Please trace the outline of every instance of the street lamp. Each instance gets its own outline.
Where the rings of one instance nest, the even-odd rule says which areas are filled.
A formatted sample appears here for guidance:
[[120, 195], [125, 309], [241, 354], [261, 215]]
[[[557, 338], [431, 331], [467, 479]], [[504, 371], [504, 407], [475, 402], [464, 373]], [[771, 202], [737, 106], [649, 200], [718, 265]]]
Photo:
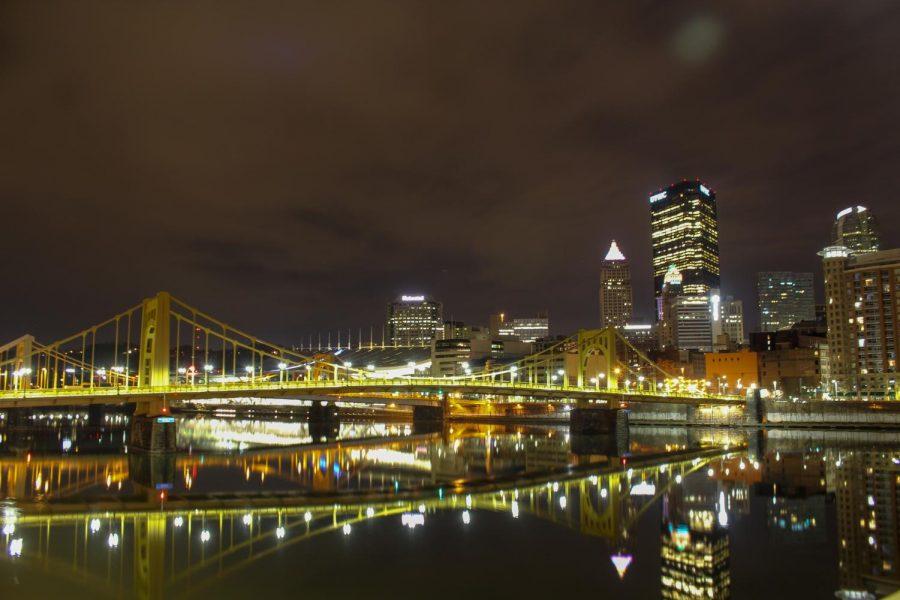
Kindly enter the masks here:
[[284, 362], [279, 362], [277, 366], [279, 370], [279, 381], [282, 382], [284, 381], [285, 371], [287, 369], [288, 365]]
[[213, 370], [213, 365], [209, 364], [204, 364], [203, 368], [205, 375], [205, 384], [208, 388], [209, 384], [209, 376], [210, 374]]
[[559, 375], [562, 379], [562, 384], [564, 387], [567, 385], [566, 376], [566, 371], [561, 368], [557, 370], [557, 375]]
[[250, 382], [252, 383], [253, 381], [254, 368], [253, 367], [248, 365], [249, 366], [245, 366], [245, 371], [249, 377]]

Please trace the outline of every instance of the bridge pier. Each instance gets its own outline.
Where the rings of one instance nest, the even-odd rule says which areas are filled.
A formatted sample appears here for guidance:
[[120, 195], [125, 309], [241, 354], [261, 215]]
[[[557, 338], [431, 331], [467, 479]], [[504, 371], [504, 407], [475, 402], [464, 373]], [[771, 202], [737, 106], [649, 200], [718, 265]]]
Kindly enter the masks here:
[[168, 407], [162, 398], [136, 402], [135, 412], [132, 418], [130, 442], [135, 449], [153, 453], [176, 451], [177, 422], [169, 413]]
[[309, 432], [314, 441], [319, 442], [335, 439], [338, 436], [340, 428], [340, 420], [336, 405], [332, 402], [314, 401], [310, 408], [308, 415]]
[[93, 428], [98, 428], [103, 427], [104, 423], [105, 410], [105, 406], [100, 404], [92, 404], [87, 407], [88, 417], [88, 425]]
[[446, 400], [440, 405], [422, 405], [413, 407], [413, 432], [417, 434], [433, 433], [442, 431], [446, 422], [449, 412], [446, 407]]
[[744, 414], [745, 422], [752, 425], [761, 425], [766, 422], [764, 402], [762, 400], [759, 389], [755, 389], [753, 395], [746, 399]]
[[32, 414], [32, 410], [27, 408], [9, 408], [5, 410], [5, 425], [7, 428], [18, 427], [24, 427], [32, 424], [29, 418]]
[[600, 434], [615, 434], [623, 430], [627, 435], [628, 425], [628, 411], [623, 409], [600, 407], [577, 407], [570, 412], [570, 433], [587, 435]]

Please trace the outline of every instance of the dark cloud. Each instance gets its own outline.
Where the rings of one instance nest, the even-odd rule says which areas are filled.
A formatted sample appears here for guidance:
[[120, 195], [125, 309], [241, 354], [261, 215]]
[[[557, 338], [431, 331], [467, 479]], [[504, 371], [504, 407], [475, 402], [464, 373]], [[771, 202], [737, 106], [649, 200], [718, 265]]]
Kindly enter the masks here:
[[0, 6], [0, 200], [3, 211], [5, 292], [0, 315], [0, 331], [6, 339], [28, 330], [48, 339], [96, 320], [161, 288], [264, 336], [287, 341], [314, 331], [381, 323], [386, 301], [400, 292], [421, 291], [440, 297], [455, 318], [481, 322], [498, 307], [519, 314], [548, 309], [560, 332], [596, 321], [597, 264], [613, 236], [632, 261], [638, 309], [649, 317], [652, 299], [647, 195], [681, 177], [702, 177], [718, 192], [724, 292], [742, 296], [753, 319], [755, 270], [818, 270], [816, 251], [826, 244], [832, 216], [843, 206], [864, 203], [879, 217], [888, 245], [897, 245], [900, 138], [900, 5], [885, 1], [765, 2], [428, 2], [270, 3], [7, 2]]

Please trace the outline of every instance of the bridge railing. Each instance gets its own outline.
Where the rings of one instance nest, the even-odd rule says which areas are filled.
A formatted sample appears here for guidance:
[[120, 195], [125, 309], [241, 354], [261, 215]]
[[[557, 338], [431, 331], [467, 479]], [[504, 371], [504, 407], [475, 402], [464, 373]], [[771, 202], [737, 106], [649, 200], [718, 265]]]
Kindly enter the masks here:
[[725, 400], [740, 401], [739, 396], [630, 388], [607, 388], [592, 386], [541, 384], [526, 382], [494, 381], [412, 377], [380, 378], [373, 377], [361, 379], [300, 380], [174, 383], [166, 386], [131, 386], [34, 388], [0, 391], [0, 400], [39, 398], [71, 398], [160, 395], [164, 396], [197, 393], [235, 392], [244, 391], [249, 393], [299, 390], [384, 389], [391, 391], [426, 388], [440, 394], [456, 390], [467, 391], [483, 390], [486, 394], [496, 391], [522, 391], [524, 396], [529, 393], [573, 394], [577, 397], [606, 397], [613, 396], [625, 398], [706, 399], [721, 401]]

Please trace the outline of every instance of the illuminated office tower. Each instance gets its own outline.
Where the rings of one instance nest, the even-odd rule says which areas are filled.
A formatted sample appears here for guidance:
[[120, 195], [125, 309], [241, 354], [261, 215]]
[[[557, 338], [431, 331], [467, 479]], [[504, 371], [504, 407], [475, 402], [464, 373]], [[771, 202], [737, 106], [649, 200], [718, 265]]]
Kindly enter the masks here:
[[873, 215], [864, 206], [857, 206], [844, 209], [837, 213], [835, 222], [832, 231], [832, 240], [831, 245], [845, 247], [855, 254], [860, 254], [878, 251], [880, 242], [876, 222]]
[[629, 263], [613, 239], [610, 247], [601, 264], [599, 297], [600, 319], [600, 327], [624, 327], [631, 319], [633, 311], [633, 299]]
[[900, 343], [900, 249], [858, 254], [842, 246], [829, 246], [819, 253], [823, 259], [827, 324], [827, 338], [831, 379], [828, 392], [834, 397], [849, 399], [899, 399], [897, 356]]
[[442, 303], [427, 298], [421, 295], [404, 295], [388, 305], [387, 327], [390, 344], [394, 346], [428, 346], [443, 330]]
[[670, 267], [674, 265], [682, 275], [683, 294], [689, 296], [706, 296], [711, 289], [720, 287], [719, 253], [716, 194], [698, 180], [676, 183], [650, 196], [652, 255], [655, 294], [658, 298], [661, 294], [665, 276]]
[[761, 332], [771, 332], [789, 328], [800, 321], [815, 321], [815, 303], [813, 287], [813, 273], [777, 272], [758, 272], [757, 285]]

